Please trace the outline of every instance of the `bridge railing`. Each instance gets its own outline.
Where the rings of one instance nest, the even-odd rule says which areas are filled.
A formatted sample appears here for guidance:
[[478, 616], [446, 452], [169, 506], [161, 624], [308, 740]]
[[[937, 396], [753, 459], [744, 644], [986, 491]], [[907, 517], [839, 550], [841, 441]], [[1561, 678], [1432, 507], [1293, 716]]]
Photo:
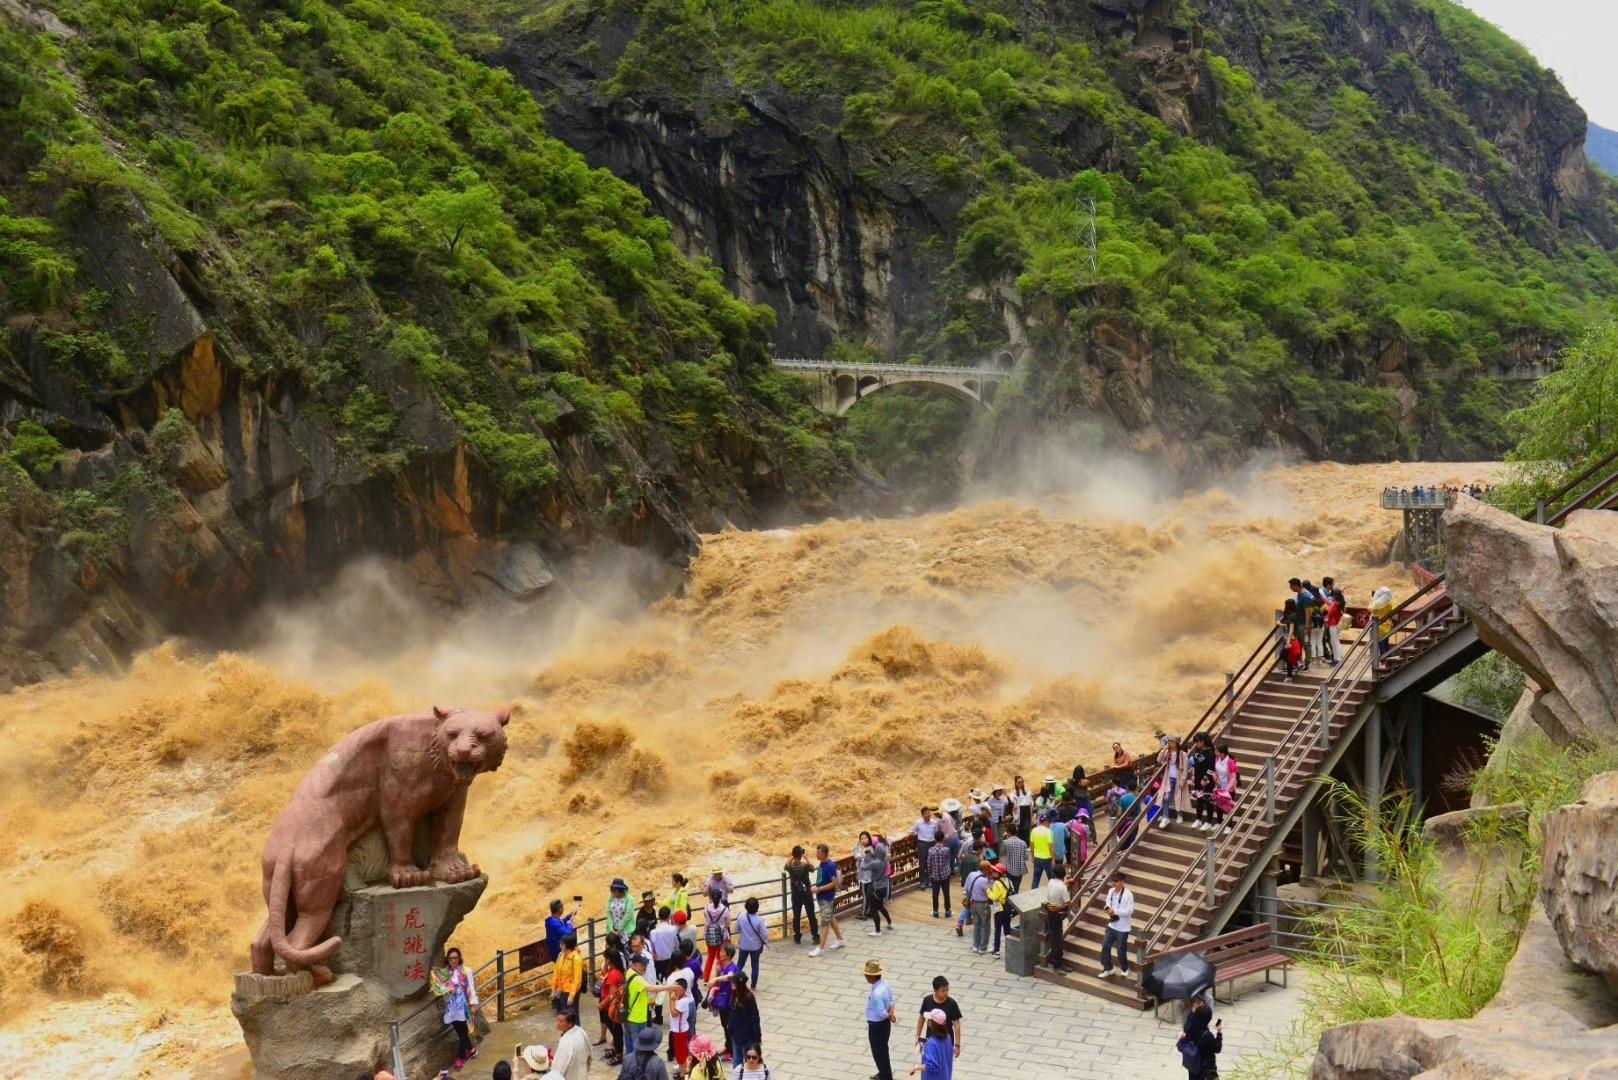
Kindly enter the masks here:
[[882, 374], [927, 375], [947, 377], [1007, 377], [1010, 373], [1008, 369], [994, 366], [982, 366], [924, 365], [839, 362], [787, 357], [774, 357], [771, 362], [776, 366], [788, 370], [803, 370], [836, 372]]

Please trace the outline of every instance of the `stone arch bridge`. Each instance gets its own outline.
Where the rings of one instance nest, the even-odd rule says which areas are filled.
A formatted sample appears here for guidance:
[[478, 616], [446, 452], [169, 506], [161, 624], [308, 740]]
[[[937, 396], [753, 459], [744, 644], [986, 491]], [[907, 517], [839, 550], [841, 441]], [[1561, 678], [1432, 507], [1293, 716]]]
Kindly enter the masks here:
[[939, 390], [975, 410], [984, 410], [992, 406], [1000, 386], [1011, 374], [1008, 368], [993, 365], [970, 367], [869, 363], [844, 363], [806, 359], [777, 357], [772, 361], [777, 368], [811, 377], [814, 387], [812, 400], [818, 409], [831, 415], [842, 416], [858, 401], [879, 390], [905, 384], [919, 384]]

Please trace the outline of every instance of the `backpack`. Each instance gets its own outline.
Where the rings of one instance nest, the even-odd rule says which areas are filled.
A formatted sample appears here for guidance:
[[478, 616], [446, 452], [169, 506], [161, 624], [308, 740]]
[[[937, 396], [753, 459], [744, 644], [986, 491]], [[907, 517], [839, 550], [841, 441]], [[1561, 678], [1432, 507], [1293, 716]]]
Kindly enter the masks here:
[[711, 947], [716, 947], [722, 945], [724, 940], [723, 928], [718, 921], [710, 921], [705, 925], [704, 938], [706, 944]]
[[1192, 1075], [1199, 1075], [1202, 1069], [1201, 1051], [1196, 1041], [1183, 1033], [1175, 1044], [1182, 1056], [1182, 1066]]
[[613, 1023], [622, 1023], [626, 1014], [625, 983], [619, 983], [611, 988], [607, 993], [605, 999], [601, 1000], [601, 1009]]

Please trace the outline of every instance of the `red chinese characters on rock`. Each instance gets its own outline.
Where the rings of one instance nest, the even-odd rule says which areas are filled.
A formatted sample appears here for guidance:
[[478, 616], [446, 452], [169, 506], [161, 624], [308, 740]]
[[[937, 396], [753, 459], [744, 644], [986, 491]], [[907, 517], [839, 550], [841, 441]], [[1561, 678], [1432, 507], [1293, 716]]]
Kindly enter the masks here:
[[410, 981], [419, 982], [426, 982], [427, 974], [424, 963], [418, 960], [408, 965], [404, 969], [404, 977]]
[[424, 929], [424, 923], [422, 922], [420, 909], [412, 907], [406, 914], [404, 925], [405, 929]]
[[423, 935], [417, 935], [405, 938], [402, 950], [403, 954], [407, 956], [416, 955], [424, 955], [425, 951]]

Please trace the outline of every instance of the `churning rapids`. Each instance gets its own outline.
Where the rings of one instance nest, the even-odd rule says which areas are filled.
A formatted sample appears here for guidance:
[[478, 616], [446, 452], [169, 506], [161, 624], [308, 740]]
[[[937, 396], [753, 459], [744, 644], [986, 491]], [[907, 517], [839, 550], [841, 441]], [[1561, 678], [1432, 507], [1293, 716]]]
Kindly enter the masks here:
[[[504, 768], [475, 785], [462, 845], [493, 883], [457, 942], [472, 957], [533, 938], [547, 897], [581, 892], [597, 905], [611, 876], [662, 887], [671, 869], [774, 869], [792, 842], [826, 839], [840, 850], [860, 826], [902, 827], [916, 804], [1019, 772], [1035, 777], [1103, 760], [1114, 738], [1139, 747], [1156, 727], [1186, 727], [1262, 633], [1289, 577], [1335, 574], [1355, 603], [1406, 575], [1385, 561], [1399, 521], [1375, 503], [1384, 485], [1486, 480], [1493, 466], [1317, 464], [1255, 471], [1230, 487], [1152, 502], [1128, 475], [1067, 497], [993, 499], [926, 516], [709, 536], [682, 595], [625, 618], [584, 607], [525, 630], [414, 618], [377, 568], [356, 568], [322, 606], [265, 616], [267, 647], [252, 654], [196, 655], [171, 644], [142, 657], [127, 676], [69, 678], [0, 696], [0, 870], [0, 1075], [168, 1076], [240, 1044], [227, 995], [262, 915], [257, 862], [266, 829], [306, 767], [344, 732], [374, 718], [431, 704], [519, 704]], [[440, 640], [391, 640], [383, 657], [352, 647], [357, 612], [377, 623], [437, 629]]]

